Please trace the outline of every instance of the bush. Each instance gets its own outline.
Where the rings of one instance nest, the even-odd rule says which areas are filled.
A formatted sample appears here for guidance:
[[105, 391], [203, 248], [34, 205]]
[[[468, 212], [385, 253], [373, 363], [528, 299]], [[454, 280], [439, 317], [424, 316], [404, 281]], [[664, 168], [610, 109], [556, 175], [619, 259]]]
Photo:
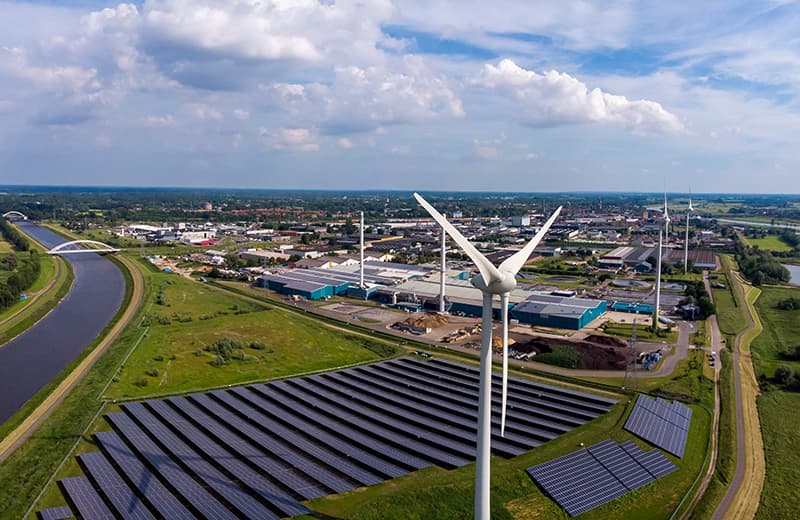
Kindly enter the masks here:
[[258, 342], [252, 342], [248, 345], [250, 349], [258, 350], [262, 350], [266, 349], [266, 345], [264, 343]]
[[151, 377], [158, 377], [160, 373], [158, 369], [154, 368], [146, 371], [145, 370], [145, 374]]
[[139, 387], [143, 387], [147, 386], [149, 382], [148, 379], [144, 378], [142, 378], [132, 383], [136, 386]]
[[782, 385], [785, 385], [790, 382], [793, 377], [794, 379], [794, 372], [792, 368], [786, 365], [781, 365], [776, 368], [774, 375], [774, 378], [776, 382]]
[[164, 359], [163, 355], [159, 355], [155, 357], [154, 356], [154, 361], [164, 361]]

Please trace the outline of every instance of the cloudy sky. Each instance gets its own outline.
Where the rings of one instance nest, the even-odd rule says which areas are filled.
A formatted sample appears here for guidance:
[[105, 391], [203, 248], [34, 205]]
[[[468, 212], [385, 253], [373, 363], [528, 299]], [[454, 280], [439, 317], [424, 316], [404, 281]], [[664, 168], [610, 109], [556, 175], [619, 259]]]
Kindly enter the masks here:
[[0, 184], [535, 191], [597, 190], [800, 193], [800, 7], [791, 1], [707, 0], [702, 2], [493, 0], [165, 0], [125, 3], [83, 0], [0, 2]]

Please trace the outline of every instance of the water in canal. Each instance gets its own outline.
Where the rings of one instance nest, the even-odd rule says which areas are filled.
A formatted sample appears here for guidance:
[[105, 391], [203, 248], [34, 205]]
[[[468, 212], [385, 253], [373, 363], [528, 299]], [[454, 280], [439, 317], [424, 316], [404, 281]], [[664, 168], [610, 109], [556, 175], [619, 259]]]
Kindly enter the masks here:
[[[125, 284], [123, 275], [114, 263], [99, 255], [91, 253], [64, 255], [72, 267], [75, 279], [67, 295], [51, 312], [29, 329], [0, 348], [0, 423], [4, 422], [78, 356], [91, 343], [113, 318], [124, 298]], [[63, 237], [29, 222], [20, 222], [19, 228], [47, 247], [53, 247], [66, 241]]]

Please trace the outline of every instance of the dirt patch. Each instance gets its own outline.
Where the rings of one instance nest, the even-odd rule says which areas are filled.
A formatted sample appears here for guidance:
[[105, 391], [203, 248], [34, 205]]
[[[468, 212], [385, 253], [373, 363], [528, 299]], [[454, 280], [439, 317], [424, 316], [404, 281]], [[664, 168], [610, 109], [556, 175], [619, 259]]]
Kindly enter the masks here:
[[[594, 343], [596, 342], [540, 337], [519, 336], [515, 338], [517, 342], [513, 347], [515, 351], [526, 354], [534, 352], [538, 355], [553, 352], [554, 348], [561, 346], [572, 347], [577, 351], [578, 355], [576, 368], [588, 370], [624, 370], [627, 364], [628, 354], [627, 350], [623, 347]], [[532, 360], [537, 360], [534, 356]]]
[[427, 313], [423, 315], [411, 317], [404, 321], [404, 323], [414, 327], [433, 329], [447, 325], [449, 321], [447, 316], [436, 313]]
[[592, 334], [584, 338], [587, 342], [602, 346], [610, 346], [614, 347], [625, 348], [628, 344], [623, 340], [616, 337], [596, 335], [597, 334]]

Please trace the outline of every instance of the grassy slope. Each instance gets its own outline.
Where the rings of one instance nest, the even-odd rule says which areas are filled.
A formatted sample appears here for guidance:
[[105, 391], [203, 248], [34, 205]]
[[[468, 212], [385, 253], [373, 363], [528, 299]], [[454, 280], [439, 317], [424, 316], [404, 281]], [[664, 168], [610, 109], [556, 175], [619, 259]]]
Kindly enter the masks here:
[[[380, 356], [363, 347], [363, 340], [322, 326], [312, 318], [278, 309], [268, 309], [241, 299], [232, 294], [174, 275], [152, 272], [147, 277], [155, 287], [162, 286], [165, 305], [152, 305], [152, 315], [173, 316], [171, 324], [163, 325], [153, 320], [147, 335], [130, 358], [116, 383], [110, 387], [106, 397], [114, 399], [165, 393], [173, 393], [267, 379], [373, 360]], [[245, 349], [246, 360], [233, 360], [228, 364], [216, 367], [211, 364], [215, 357], [202, 351], [203, 347], [224, 337], [250, 342], [263, 342], [268, 347], [263, 350]], [[149, 382], [144, 387], [133, 384], [143, 379]], [[158, 370], [158, 376], [147, 376], [146, 371]], [[179, 322], [176, 317], [186, 320], [191, 317], [191, 322]]]
[[800, 452], [797, 448], [797, 433], [800, 429], [800, 416], [796, 412], [800, 407], [800, 394], [780, 391], [770, 391], [762, 394], [759, 398], [758, 403], [764, 438], [767, 469], [766, 478], [758, 512], [756, 516], [757, 520], [777, 520], [797, 517], [797, 513], [800, 508], [800, 490], [797, 485], [800, 480]]
[[[796, 484], [800, 476], [800, 454], [796, 445], [797, 433], [800, 428], [800, 416], [796, 412], [800, 407], [800, 394], [762, 387], [763, 392], [758, 401], [758, 405], [765, 448], [766, 466], [766, 478], [757, 515], [758, 519], [779, 519], [795, 517], [800, 505], [800, 493]], [[790, 296], [799, 297], [800, 291], [796, 288], [765, 287], [756, 303], [756, 308], [764, 326], [764, 332], [753, 341], [752, 347], [757, 375], [771, 377], [779, 364], [791, 365], [795, 370], [800, 370], [800, 362], [781, 358], [781, 353], [800, 344], [800, 311], [782, 311], [775, 308], [777, 301]]]

